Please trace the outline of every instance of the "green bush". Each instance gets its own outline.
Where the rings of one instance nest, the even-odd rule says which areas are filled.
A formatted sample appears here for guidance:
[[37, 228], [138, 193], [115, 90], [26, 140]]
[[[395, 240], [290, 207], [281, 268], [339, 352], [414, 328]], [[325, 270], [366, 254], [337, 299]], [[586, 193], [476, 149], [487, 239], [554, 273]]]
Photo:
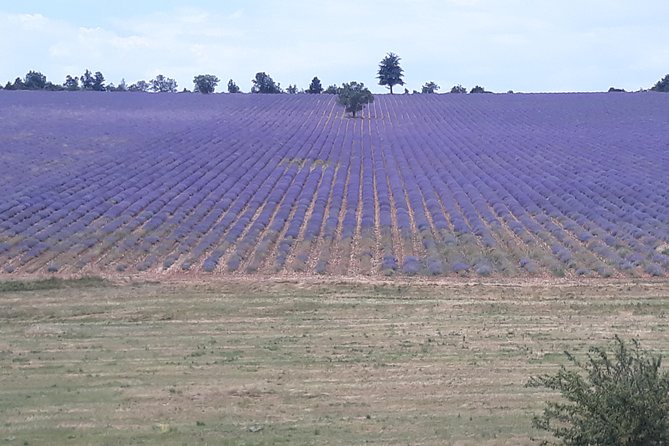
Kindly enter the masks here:
[[543, 387], [560, 393], [563, 400], [547, 403], [542, 415], [533, 417], [533, 426], [550, 432], [558, 441], [554, 443], [544, 442], [544, 444], [558, 444], [578, 446], [652, 446], [669, 445], [669, 372], [661, 369], [661, 356], [655, 356], [641, 348], [637, 340], [627, 343], [616, 336], [611, 351], [596, 347], [590, 349], [584, 362], [565, 352], [573, 368], [562, 366], [556, 374], [532, 377], [527, 385], [531, 387]]

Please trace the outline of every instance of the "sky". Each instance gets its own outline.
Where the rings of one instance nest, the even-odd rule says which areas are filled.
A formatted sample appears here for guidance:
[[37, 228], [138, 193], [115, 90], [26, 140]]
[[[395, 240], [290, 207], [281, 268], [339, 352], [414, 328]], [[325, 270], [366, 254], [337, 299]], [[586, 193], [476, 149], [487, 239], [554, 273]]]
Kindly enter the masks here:
[[388, 92], [376, 79], [379, 61], [390, 51], [400, 56], [407, 89], [417, 90], [428, 81], [436, 82], [444, 93], [458, 83], [469, 89], [477, 84], [489, 91], [543, 92], [606, 91], [611, 86], [632, 91], [650, 87], [669, 72], [669, 47], [667, 43], [666, 0], [338, 0], [334, 1], [280, 0], [115, 0], [99, 3], [81, 0], [35, 0], [24, 2], [0, 0], [0, 80], [3, 84], [36, 69], [54, 83], [62, 83], [66, 75], [79, 76], [86, 69], [102, 72], [108, 82], [149, 80], [160, 74], [176, 79], [180, 88], [192, 89], [195, 74], [213, 74], [222, 79], [217, 91], [225, 91], [228, 79], [233, 79], [243, 91], [249, 91], [254, 74], [263, 70], [284, 87], [293, 84], [306, 89], [314, 76], [318, 76], [324, 86], [352, 81], [362, 82], [375, 93]]

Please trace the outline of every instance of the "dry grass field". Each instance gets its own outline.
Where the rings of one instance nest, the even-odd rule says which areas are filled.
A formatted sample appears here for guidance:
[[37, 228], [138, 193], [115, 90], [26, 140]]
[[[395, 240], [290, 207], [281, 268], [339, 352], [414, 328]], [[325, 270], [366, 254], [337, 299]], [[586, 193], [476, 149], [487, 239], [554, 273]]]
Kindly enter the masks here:
[[589, 346], [607, 344], [614, 334], [639, 338], [645, 348], [668, 354], [669, 284], [665, 281], [444, 282], [440, 283], [315, 281], [117, 282], [86, 280], [10, 283], [0, 285], [0, 445], [120, 445], [143, 444], [179, 445], [370, 444], [432, 445], [531, 445], [543, 434], [532, 429], [529, 420], [552, 395], [523, 386], [531, 375], [554, 371], [564, 362], [563, 349], [582, 354]]

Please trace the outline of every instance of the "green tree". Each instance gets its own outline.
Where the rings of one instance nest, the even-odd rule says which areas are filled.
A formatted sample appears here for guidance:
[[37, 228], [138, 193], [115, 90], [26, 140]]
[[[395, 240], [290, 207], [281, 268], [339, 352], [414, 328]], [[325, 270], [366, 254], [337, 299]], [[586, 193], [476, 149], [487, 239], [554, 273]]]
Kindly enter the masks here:
[[252, 81], [253, 85], [251, 89], [251, 93], [273, 94], [282, 93], [280, 85], [275, 83], [271, 76], [263, 72], [258, 72], [255, 77]]
[[86, 69], [83, 75], [80, 77], [81, 87], [84, 90], [93, 90], [94, 79], [93, 74], [89, 71], [91, 70]]
[[421, 93], [426, 94], [432, 94], [437, 92], [440, 88], [441, 87], [434, 82], [431, 81], [426, 83], [422, 86]]
[[209, 74], [199, 75], [195, 76], [193, 80], [194, 86], [194, 91], [199, 92], [204, 94], [208, 94], [213, 93], [220, 80], [217, 76]]
[[324, 91], [325, 94], [339, 94], [341, 88], [334, 84], [329, 86]]
[[465, 94], [467, 93], [467, 89], [461, 85], [459, 84], [454, 86], [453, 86], [450, 91], [450, 93], [459, 94]]
[[652, 91], [663, 92], [669, 92], [669, 74], [667, 74], [664, 78], [657, 82], [651, 89]]
[[296, 85], [292, 85], [288, 84], [290, 85], [286, 88], [286, 92], [289, 94], [296, 94], [298, 93], [298, 89]]
[[323, 88], [320, 80], [318, 77], [314, 77], [311, 82], [308, 89], [306, 91], [307, 93], [312, 94], [320, 94], [323, 92]]
[[141, 80], [137, 82], [132, 84], [128, 87], [128, 91], [133, 92], [144, 92], [148, 91], [149, 87], [150, 87], [148, 83], [148, 82]]
[[105, 79], [103, 75], [100, 71], [97, 71], [94, 75], [93, 79], [92, 90], [97, 91], [105, 91]]
[[40, 90], [45, 88], [47, 81], [46, 76], [39, 72], [30, 70], [25, 76], [24, 81], [24, 88], [31, 90]]
[[45, 83], [44, 90], [51, 91], [64, 91], [65, 89], [62, 85], [58, 84], [55, 84], [49, 81], [48, 81]]
[[362, 111], [365, 105], [373, 102], [374, 98], [371, 92], [365, 87], [363, 83], [353, 82], [343, 84], [339, 92], [338, 101], [340, 105], [344, 106], [347, 113], [352, 113], [352, 115], [355, 119], [357, 112]]
[[228, 93], [240, 93], [240, 89], [235, 82], [231, 79], [230, 79], [227, 85], [227, 89]]
[[177, 88], [177, 83], [173, 78], [168, 78], [161, 74], [158, 74], [156, 78], [150, 81], [150, 89], [155, 92], [164, 93], [172, 93], [176, 92]]
[[67, 91], [74, 91], [79, 90], [79, 78], [75, 76], [75, 77], [70, 76], [72, 75], [67, 75], [64, 83], [63, 86]]
[[565, 355], [575, 369], [568, 369], [563, 365], [555, 375], [548, 374], [531, 378], [527, 385], [531, 387], [543, 387], [560, 393], [564, 401], [548, 402], [542, 415], [533, 417], [533, 425], [537, 428], [548, 431], [566, 446], [665, 446], [669, 444], [669, 372], [661, 369], [661, 356], [655, 356], [641, 348], [639, 342], [633, 339], [630, 345], [616, 336], [611, 350], [595, 347], [590, 349], [585, 362], [580, 361], [566, 351]]
[[18, 77], [16, 78], [15, 79], [11, 89], [16, 90], [22, 90], [26, 89], [23, 79], [22, 79], [19, 77]]
[[390, 89], [390, 93], [393, 94], [393, 85], [404, 85], [404, 81], [402, 80], [403, 74], [403, 69], [399, 66], [400, 57], [391, 52], [387, 54], [380, 63], [378, 73], [379, 85], [387, 86]]
[[486, 93], [486, 90], [482, 87], [478, 85], [477, 85], [470, 90], [470, 94], [473, 94]]

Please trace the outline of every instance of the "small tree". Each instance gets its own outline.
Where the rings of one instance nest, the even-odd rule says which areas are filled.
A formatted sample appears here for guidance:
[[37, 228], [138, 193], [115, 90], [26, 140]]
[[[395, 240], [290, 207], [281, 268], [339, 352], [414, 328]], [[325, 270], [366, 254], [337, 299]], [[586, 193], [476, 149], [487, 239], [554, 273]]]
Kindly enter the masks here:
[[298, 93], [298, 89], [296, 85], [292, 85], [288, 84], [290, 85], [286, 88], [286, 92], [289, 94], [296, 94]]
[[616, 335], [612, 353], [600, 348], [590, 348], [584, 364], [565, 351], [569, 362], [575, 366], [575, 370], [569, 370], [563, 365], [557, 374], [532, 377], [528, 383], [528, 387], [543, 387], [560, 393], [566, 402], [548, 402], [542, 415], [534, 417], [533, 426], [548, 431], [566, 445], [577, 446], [602, 446], [606, 445], [635, 446], [659, 446], [669, 444], [669, 371], [661, 371], [661, 356], [655, 356], [641, 349], [639, 342], [633, 339], [630, 346]]
[[79, 78], [75, 76], [75, 77], [70, 76], [72, 75], [67, 75], [64, 84], [63, 82], [63, 87], [68, 91], [75, 91], [79, 89]]
[[667, 74], [664, 78], [657, 82], [651, 89], [652, 91], [663, 92], [669, 92], [669, 74]]
[[23, 79], [19, 77], [15, 78], [12, 88], [14, 90], [22, 90], [26, 89]]
[[53, 84], [52, 82], [48, 81], [45, 83], [44, 90], [51, 91], [64, 91], [65, 89], [62, 85], [58, 84]]
[[477, 85], [470, 90], [470, 94], [486, 93], [485, 89], [482, 87], [478, 85]]
[[323, 92], [323, 88], [321, 82], [318, 77], [314, 77], [311, 82], [308, 89], [306, 91], [307, 93], [312, 94], [320, 94]]
[[194, 86], [194, 91], [199, 92], [204, 94], [208, 94], [213, 93], [216, 87], [220, 81], [220, 79], [214, 75], [208, 74], [203, 75], [199, 75], [195, 76], [193, 80]]
[[94, 75], [93, 79], [92, 90], [97, 91], [105, 91], [105, 84], [104, 86], [105, 79], [103, 75], [100, 71], [97, 71]]
[[156, 78], [150, 81], [150, 89], [155, 92], [164, 93], [173, 93], [177, 91], [177, 83], [173, 78], [168, 78], [161, 74], [158, 74]]
[[132, 84], [128, 87], [128, 91], [133, 92], [144, 92], [148, 91], [149, 87], [149, 83], [143, 80], [141, 80], [137, 82]]
[[400, 57], [391, 52], [380, 62], [378, 73], [379, 85], [387, 86], [390, 90], [390, 93], [393, 94], [393, 85], [404, 85], [404, 81], [402, 80], [403, 74], [403, 69], [399, 66]]
[[325, 94], [339, 94], [341, 88], [334, 84], [329, 86], [324, 91]]
[[264, 72], [258, 72], [255, 77], [252, 81], [253, 85], [251, 89], [251, 93], [276, 94], [282, 92], [280, 85], [275, 83], [273, 79], [269, 75]]
[[227, 85], [227, 89], [228, 93], [239, 93], [240, 91], [240, 89], [235, 82], [231, 79], [230, 79]]
[[45, 88], [47, 81], [46, 76], [39, 72], [30, 70], [26, 75], [24, 79], [24, 88], [31, 90], [40, 90]]
[[450, 93], [459, 94], [465, 94], [467, 93], [467, 89], [461, 85], [459, 84], [454, 86], [453, 86], [450, 91]]
[[421, 93], [426, 94], [432, 94], [437, 92], [440, 88], [441, 87], [434, 82], [431, 81], [426, 83], [422, 86]]
[[338, 103], [343, 106], [344, 106], [347, 113], [351, 113], [354, 118], [356, 117], [356, 113], [364, 109], [364, 105], [365, 105], [373, 102], [374, 98], [371, 92], [365, 87], [363, 83], [353, 82], [343, 84], [338, 97]]
[[93, 90], [94, 78], [90, 70], [86, 69], [84, 73], [80, 78], [81, 86], [83, 90]]

